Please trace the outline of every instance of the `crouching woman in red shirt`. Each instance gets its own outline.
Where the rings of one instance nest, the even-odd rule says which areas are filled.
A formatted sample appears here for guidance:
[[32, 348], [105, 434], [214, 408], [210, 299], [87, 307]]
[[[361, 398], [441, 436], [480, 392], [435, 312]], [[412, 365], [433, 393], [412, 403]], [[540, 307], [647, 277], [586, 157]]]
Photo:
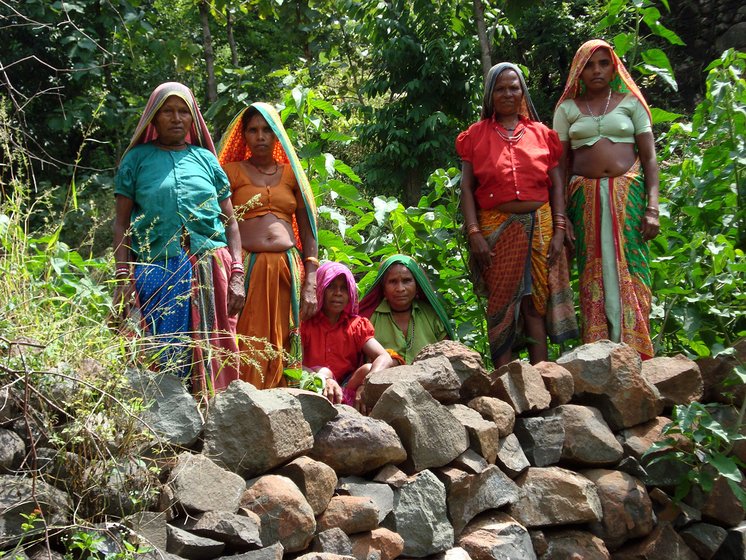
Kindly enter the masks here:
[[488, 299], [487, 320], [491, 357], [495, 367], [508, 363], [521, 335], [526, 336], [530, 361], [534, 363], [548, 359], [547, 336], [556, 343], [578, 336], [563, 244], [567, 226], [562, 178], [557, 167], [562, 150], [558, 135], [539, 121], [520, 69], [511, 63], [499, 63], [488, 74], [480, 120], [458, 135], [456, 149], [462, 160], [461, 205], [471, 252], [472, 279], [476, 291]]
[[324, 394], [333, 404], [343, 402], [365, 412], [360, 399], [362, 383], [369, 374], [394, 365], [390, 355], [374, 337], [374, 327], [368, 319], [358, 315], [358, 290], [353, 276], [349, 269], [340, 263], [326, 262], [316, 270], [317, 285], [316, 290], [319, 309], [315, 315], [301, 324], [304, 368], [314, 371], [325, 379]]

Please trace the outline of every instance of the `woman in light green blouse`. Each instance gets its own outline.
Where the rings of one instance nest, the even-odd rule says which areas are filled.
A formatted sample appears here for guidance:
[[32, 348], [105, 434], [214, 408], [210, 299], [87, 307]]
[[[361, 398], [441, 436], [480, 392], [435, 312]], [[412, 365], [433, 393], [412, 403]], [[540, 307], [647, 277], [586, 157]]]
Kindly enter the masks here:
[[360, 315], [370, 318], [375, 328], [376, 339], [403, 362], [410, 364], [424, 346], [447, 338], [454, 339], [454, 333], [448, 316], [423, 271], [412, 258], [401, 254], [396, 254], [385, 259], [382, 263], [373, 284], [360, 302]]

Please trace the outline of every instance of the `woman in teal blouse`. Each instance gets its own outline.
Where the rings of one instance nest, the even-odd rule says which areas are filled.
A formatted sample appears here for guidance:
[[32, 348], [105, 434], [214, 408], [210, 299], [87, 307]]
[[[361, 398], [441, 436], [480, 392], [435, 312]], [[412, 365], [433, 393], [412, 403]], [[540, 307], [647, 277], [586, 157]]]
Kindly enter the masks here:
[[370, 318], [371, 322], [374, 326], [376, 339], [387, 349], [393, 352], [406, 363], [410, 364], [424, 346], [447, 338], [454, 339], [454, 333], [446, 312], [437, 297], [424, 272], [412, 258], [401, 254], [396, 254], [383, 261], [373, 284], [360, 302], [360, 315]]
[[231, 203], [229, 183], [216, 158], [214, 146], [191, 91], [181, 83], [169, 82], [161, 85], [152, 93], [130, 143], [122, 158], [115, 180], [116, 212], [114, 227], [114, 245], [117, 283], [113, 297], [117, 319], [123, 320], [130, 311], [131, 295], [139, 309], [154, 364], [162, 371], [170, 371], [189, 380], [195, 390], [211, 393], [238, 378], [235, 331], [236, 317], [244, 302], [243, 272], [240, 241]]

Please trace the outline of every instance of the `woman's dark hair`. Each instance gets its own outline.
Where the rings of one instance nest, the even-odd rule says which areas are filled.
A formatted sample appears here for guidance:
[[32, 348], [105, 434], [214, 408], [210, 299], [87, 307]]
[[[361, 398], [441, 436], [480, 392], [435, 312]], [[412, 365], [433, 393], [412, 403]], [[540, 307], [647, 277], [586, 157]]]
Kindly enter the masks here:
[[259, 115], [263, 117], [260, 111], [255, 106], [251, 106], [242, 114], [242, 131], [245, 131], [250, 121], [254, 116]]

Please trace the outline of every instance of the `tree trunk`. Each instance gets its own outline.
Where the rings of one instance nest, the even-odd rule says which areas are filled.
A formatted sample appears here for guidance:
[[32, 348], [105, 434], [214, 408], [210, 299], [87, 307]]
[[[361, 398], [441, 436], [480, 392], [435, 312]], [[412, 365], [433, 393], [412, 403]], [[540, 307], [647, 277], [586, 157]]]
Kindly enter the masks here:
[[217, 101], [217, 89], [215, 77], [214, 62], [214, 55], [211, 34], [209, 24], [209, 6], [206, 0], [199, 0], [198, 3], [203, 36], [203, 45], [207, 76], [207, 96], [209, 103], [213, 103]]
[[421, 173], [415, 169], [411, 169], [407, 171], [404, 197], [405, 205], [408, 207], [412, 207], [417, 206], [422, 195], [422, 182]]
[[233, 33], [232, 21], [230, 7], [226, 6], [225, 14], [226, 16], [226, 25], [227, 39], [230, 47], [231, 55], [231, 59], [233, 66], [238, 66], [238, 57], [236, 45]]
[[486, 80], [489, 71], [492, 65], [491, 58], [491, 52], [490, 43], [486, 29], [484, 18], [484, 7], [481, 0], [473, 0], [474, 13], [477, 26], [477, 31], [480, 45], [481, 57], [484, 79]]

